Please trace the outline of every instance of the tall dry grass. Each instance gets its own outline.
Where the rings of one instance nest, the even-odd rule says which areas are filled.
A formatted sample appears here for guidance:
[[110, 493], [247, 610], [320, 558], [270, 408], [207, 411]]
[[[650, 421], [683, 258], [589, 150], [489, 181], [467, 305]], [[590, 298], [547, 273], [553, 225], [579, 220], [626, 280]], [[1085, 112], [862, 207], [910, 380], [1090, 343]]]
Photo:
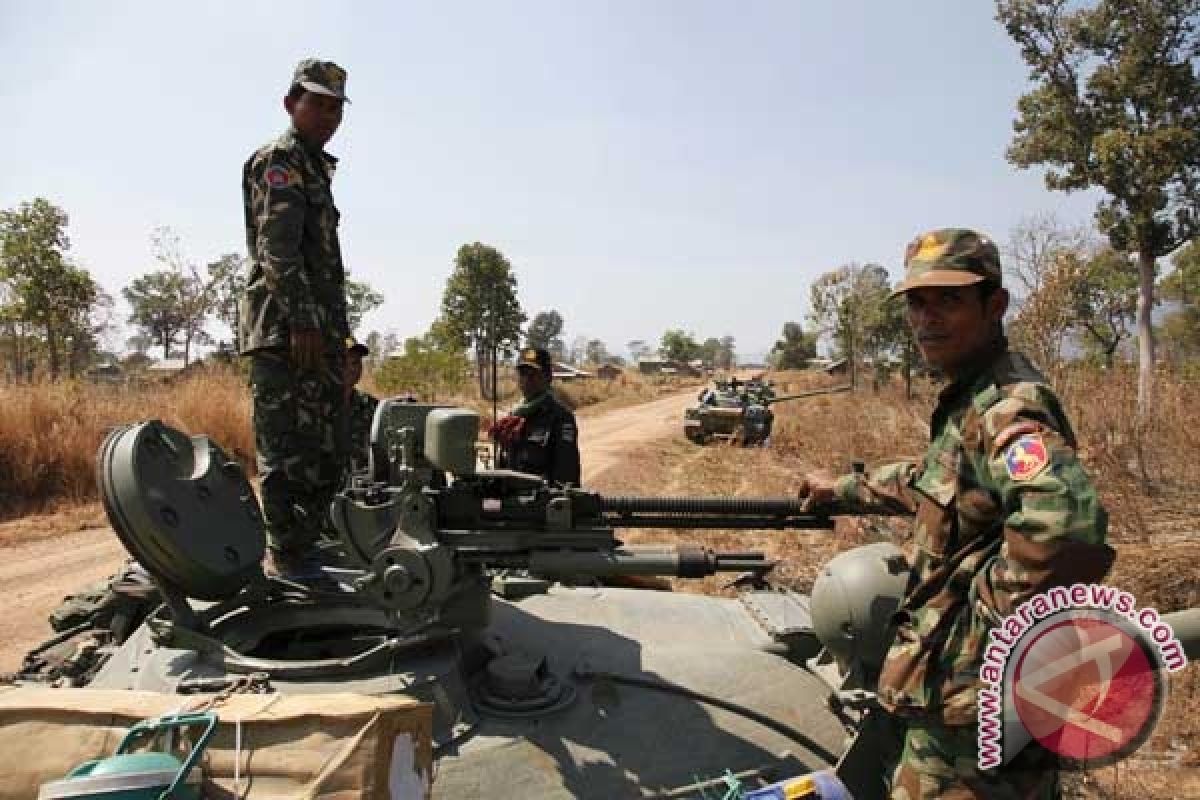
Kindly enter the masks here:
[[98, 447], [108, 431], [119, 425], [154, 418], [186, 431], [206, 433], [250, 468], [254, 453], [250, 419], [251, 413], [245, 379], [231, 369], [216, 368], [180, 379], [177, 383], [131, 388], [68, 382], [0, 387], [0, 517], [10, 517], [96, 499], [94, 464]]
[[[245, 375], [230, 367], [216, 366], [166, 383], [120, 387], [79, 382], [46, 383], [29, 386], [0, 386], [0, 520], [97, 500], [94, 469], [96, 451], [107, 432], [119, 425], [155, 418], [189, 433], [205, 433], [254, 474], [254, 450], [249, 392]], [[679, 384], [631, 375], [612, 381], [590, 379], [557, 387], [565, 402], [573, 408], [614, 407], [636, 403], [679, 388]], [[499, 408], [502, 414], [518, 400], [518, 390], [509, 370], [501, 374]], [[490, 418], [491, 405], [469, 389], [460, 397], [444, 401], [475, 408]], [[362, 382], [367, 391], [375, 389], [369, 375]]]

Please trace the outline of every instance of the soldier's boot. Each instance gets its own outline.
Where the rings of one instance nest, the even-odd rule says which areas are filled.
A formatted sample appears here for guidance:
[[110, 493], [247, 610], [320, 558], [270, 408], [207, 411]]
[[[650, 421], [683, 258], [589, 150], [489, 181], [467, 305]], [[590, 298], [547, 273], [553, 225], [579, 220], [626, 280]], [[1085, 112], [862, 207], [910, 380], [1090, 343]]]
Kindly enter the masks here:
[[265, 568], [268, 576], [298, 584], [313, 590], [327, 592], [342, 592], [342, 587], [325, 569], [327, 564], [320, 549], [315, 545], [300, 551], [271, 549]]

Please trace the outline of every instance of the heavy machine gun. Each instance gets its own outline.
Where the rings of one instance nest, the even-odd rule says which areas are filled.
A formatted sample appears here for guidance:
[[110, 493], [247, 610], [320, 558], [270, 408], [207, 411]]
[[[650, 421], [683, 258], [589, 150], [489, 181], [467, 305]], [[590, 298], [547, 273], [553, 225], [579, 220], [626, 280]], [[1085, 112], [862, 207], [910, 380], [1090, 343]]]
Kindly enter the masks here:
[[335, 500], [331, 515], [349, 559], [364, 572], [353, 585], [379, 606], [400, 614], [419, 615], [480, 606], [462, 599], [485, 592], [490, 569], [522, 569], [539, 575], [601, 577], [643, 575], [702, 577], [719, 572], [764, 572], [773, 566], [758, 552], [719, 553], [686, 544], [627, 546], [616, 536], [620, 528], [696, 529], [701, 528], [804, 529], [832, 528], [831, 516], [809, 512], [793, 499], [766, 499], [606, 496], [579, 488], [552, 486], [534, 476], [503, 470], [477, 471], [475, 445], [480, 418], [468, 410], [421, 405], [384, 403], [373, 428], [370, 471]]

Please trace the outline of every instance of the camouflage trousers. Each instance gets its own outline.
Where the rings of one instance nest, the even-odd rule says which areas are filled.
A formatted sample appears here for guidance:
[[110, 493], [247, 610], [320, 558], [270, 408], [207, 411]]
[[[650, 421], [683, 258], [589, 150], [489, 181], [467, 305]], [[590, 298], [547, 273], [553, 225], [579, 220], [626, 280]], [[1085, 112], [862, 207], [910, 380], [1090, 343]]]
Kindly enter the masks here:
[[258, 472], [269, 547], [275, 551], [299, 555], [309, 549], [323, 533], [330, 532], [329, 506], [340, 486], [346, 451], [346, 419], [340, 358], [329, 354], [321, 371], [296, 370], [284, 351], [270, 350], [253, 353], [250, 376]]
[[899, 761], [893, 776], [890, 797], [894, 800], [924, 800], [928, 798], [996, 798], [1000, 800], [1036, 800], [1059, 797], [1058, 774], [1052, 760], [1033, 743], [1000, 770], [979, 771], [977, 757], [977, 730], [975, 726], [946, 726], [936, 721], [909, 721]]

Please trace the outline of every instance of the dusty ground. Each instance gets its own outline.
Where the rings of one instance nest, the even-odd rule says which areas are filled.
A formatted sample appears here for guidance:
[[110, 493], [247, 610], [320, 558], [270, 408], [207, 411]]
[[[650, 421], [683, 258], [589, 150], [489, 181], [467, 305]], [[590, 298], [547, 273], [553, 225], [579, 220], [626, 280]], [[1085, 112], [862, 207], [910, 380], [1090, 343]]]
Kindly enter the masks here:
[[[6, 614], [0, 615], [0, 674], [17, 669], [24, 653], [50, 634], [46, 616], [68, 594], [84, 585], [112, 574], [126, 554], [105, 522], [103, 511], [96, 503], [48, 515], [24, 518], [0, 525], [0, 596], [4, 597]], [[695, 399], [695, 389], [689, 389], [637, 406], [578, 417], [584, 481], [587, 485], [618, 465], [625, 452], [635, 445], [681, 431], [683, 411]]]

